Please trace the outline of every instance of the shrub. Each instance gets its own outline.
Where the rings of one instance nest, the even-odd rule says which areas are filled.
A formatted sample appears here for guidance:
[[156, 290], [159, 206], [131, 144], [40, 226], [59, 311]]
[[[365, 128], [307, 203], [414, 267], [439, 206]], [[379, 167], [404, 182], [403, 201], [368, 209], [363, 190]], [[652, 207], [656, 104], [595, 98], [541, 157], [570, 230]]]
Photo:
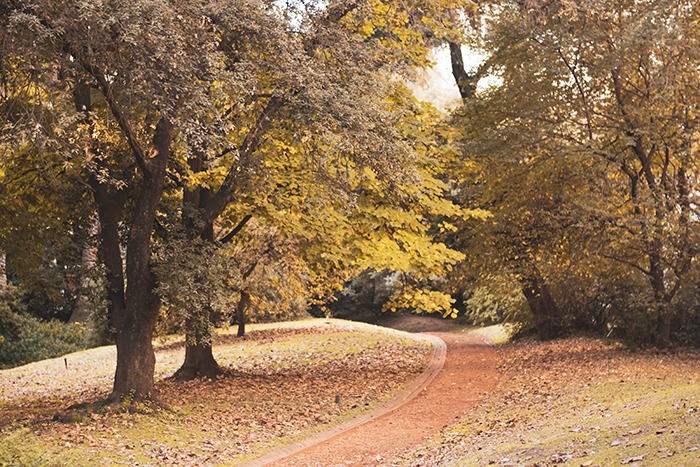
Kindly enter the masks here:
[[77, 324], [67, 324], [57, 320], [41, 321], [27, 314], [24, 309], [19, 294], [14, 287], [8, 286], [0, 289], [0, 367], [12, 367], [43, 359], [52, 358], [86, 348], [89, 332], [84, 326]]

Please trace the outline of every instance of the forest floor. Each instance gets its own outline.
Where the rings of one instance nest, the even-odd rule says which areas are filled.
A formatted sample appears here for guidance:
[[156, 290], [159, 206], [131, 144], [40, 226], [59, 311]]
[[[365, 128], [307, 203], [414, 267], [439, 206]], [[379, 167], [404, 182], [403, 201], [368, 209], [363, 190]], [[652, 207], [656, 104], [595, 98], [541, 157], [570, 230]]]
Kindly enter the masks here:
[[280, 446], [305, 438], [372, 410], [394, 397], [422, 373], [433, 353], [433, 344], [426, 337], [364, 324], [329, 320], [308, 320], [279, 326], [254, 326], [243, 340], [225, 332], [216, 337], [214, 351], [219, 362], [229, 372], [214, 381], [176, 382], [166, 378], [177, 369], [185, 356], [181, 339], [171, 339], [157, 344], [157, 399], [170, 410], [143, 411], [133, 414], [112, 412], [78, 413], [67, 423], [54, 420], [54, 414], [65, 411], [71, 404], [98, 400], [109, 393], [115, 358], [114, 346], [93, 349], [0, 372], [0, 465], [239, 465]]
[[643, 350], [632, 352], [614, 341], [578, 336], [543, 343], [525, 339], [499, 347], [501, 383], [485, 400], [431, 440], [387, 461], [384, 465], [403, 466], [548, 466], [562, 464], [585, 467], [619, 465], [640, 466], [700, 466], [700, 353], [696, 350]]
[[[286, 445], [297, 443], [382, 408], [422, 374], [435, 350], [425, 337], [357, 323], [317, 320], [272, 327], [260, 327], [240, 341], [225, 333], [218, 337], [215, 353], [230, 373], [215, 381], [174, 382], [163, 378], [175, 371], [182, 358], [182, 343], [166, 340], [158, 345], [158, 396], [172, 409], [151, 414], [94, 413], [68, 424], [50, 420], [53, 414], [73, 403], [99, 398], [108, 392], [114, 361], [113, 348], [100, 348], [0, 372], [0, 465], [241, 465]], [[443, 370], [412, 400], [393, 411], [337, 436], [326, 436], [324, 441], [274, 465], [499, 466], [544, 466], [562, 464], [581, 466], [700, 465], [700, 352], [690, 350], [630, 352], [616, 342], [592, 337], [572, 337], [542, 344], [528, 339], [495, 347], [484, 345], [483, 337], [502, 342], [506, 336], [499, 327], [475, 332], [451, 321], [389, 315], [378, 323], [413, 332], [428, 332], [447, 341], [447, 358]]]

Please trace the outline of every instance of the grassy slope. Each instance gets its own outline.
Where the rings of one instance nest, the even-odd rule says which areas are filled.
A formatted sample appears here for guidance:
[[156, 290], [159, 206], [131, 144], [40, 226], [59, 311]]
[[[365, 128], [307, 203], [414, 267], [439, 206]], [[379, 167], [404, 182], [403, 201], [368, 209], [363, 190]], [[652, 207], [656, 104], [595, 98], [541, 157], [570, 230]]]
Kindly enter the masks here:
[[646, 351], [631, 353], [612, 343], [591, 339], [574, 338], [548, 343], [523, 342], [506, 346], [501, 349], [503, 361], [501, 386], [489, 401], [469, 414], [456, 426], [442, 433], [432, 444], [396, 461], [404, 464], [479, 466], [483, 465], [538, 466], [568, 462], [575, 466], [640, 465], [700, 465], [700, 366], [698, 353], [689, 351], [667, 352]]
[[[214, 348], [219, 361], [231, 371], [228, 376], [212, 382], [197, 381], [186, 383], [163, 381], [158, 384], [159, 398], [174, 410], [148, 414], [97, 413], [87, 415], [76, 423], [65, 424], [49, 421], [53, 412], [74, 402], [106, 394], [113, 365], [113, 349], [104, 348], [68, 355], [68, 369], [63, 358], [0, 372], [0, 411], [5, 413], [0, 443], [0, 465], [146, 465], [238, 464], [283, 444], [305, 437], [368, 410], [395, 394], [423, 370], [429, 345], [423, 338], [366, 325], [328, 320], [317, 320], [288, 324], [282, 327], [258, 326], [244, 341], [223, 333]], [[171, 341], [159, 345], [157, 373], [161, 378], [175, 370], [183, 355], [182, 346]]]

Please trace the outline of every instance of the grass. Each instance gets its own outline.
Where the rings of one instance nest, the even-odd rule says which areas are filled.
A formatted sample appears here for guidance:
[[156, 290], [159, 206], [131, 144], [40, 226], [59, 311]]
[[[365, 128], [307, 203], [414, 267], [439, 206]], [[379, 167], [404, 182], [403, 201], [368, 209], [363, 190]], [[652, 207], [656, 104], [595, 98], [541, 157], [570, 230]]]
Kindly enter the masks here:
[[507, 344], [511, 340], [512, 330], [508, 325], [499, 324], [480, 328], [473, 328], [469, 330], [469, 332], [486, 338], [494, 344], [499, 345]]
[[[428, 340], [420, 337], [367, 325], [331, 320], [316, 320], [277, 326], [254, 326], [246, 340], [234, 339], [227, 331], [218, 335], [215, 351], [218, 361], [231, 372], [228, 376], [212, 381], [175, 382], [161, 379], [176, 369], [183, 356], [182, 346], [168, 338], [157, 346], [159, 399], [172, 409], [147, 414], [93, 413], [74, 423], [64, 424], [49, 420], [53, 412], [72, 403], [106, 394], [113, 365], [113, 349], [106, 348], [67, 355], [68, 369], [62, 358], [0, 372], [1, 403], [6, 423], [0, 434], [0, 465], [203, 465], [237, 465], [297, 439], [302, 439], [369, 410], [392, 397], [413, 380], [423, 369], [429, 352]], [[13, 383], [26, 384], [16, 391], [12, 391]]]
[[[660, 385], [652, 381], [638, 381], [634, 383], [602, 383], [578, 393], [559, 398], [555, 404], [547, 404], [549, 408], [515, 407], [502, 413], [506, 421], [519, 420], [508, 429], [512, 436], [461, 458], [455, 465], [476, 466], [496, 461], [503, 465], [546, 465], [559, 461], [575, 459], [576, 465], [617, 465], [634, 458], [643, 459], [656, 465], [700, 465], [700, 456], [697, 450], [700, 444], [700, 421], [696, 413], [698, 405], [698, 386], [696, 382], [670, 381]], [[474, 433], [470, 427], [457, 428], [464, 433]]]

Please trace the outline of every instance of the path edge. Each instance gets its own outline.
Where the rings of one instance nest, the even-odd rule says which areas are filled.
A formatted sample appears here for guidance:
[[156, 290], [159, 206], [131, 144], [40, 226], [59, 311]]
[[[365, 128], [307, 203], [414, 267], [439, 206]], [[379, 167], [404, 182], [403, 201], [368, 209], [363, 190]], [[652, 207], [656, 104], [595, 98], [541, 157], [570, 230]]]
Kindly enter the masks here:
[[279, 461], [315, 446], [380, 417], [402, 406], [419, 395], [437, 375], [443, 367], [446, 359], [447, 348], [446, 344], [441, 338], [428, 334], [420, 334], [430, 340], [433, 345], [433, 350], [428, 364], [421, 374], [410, 385], [405, 388], [394, 398], [371, 412], [359, 416], [346, 421], [328, 430], [299, 441], [294, 442], [288, 445], [274, 450], [266, 455], [243, 464], [243, 467], [261, 467]]

